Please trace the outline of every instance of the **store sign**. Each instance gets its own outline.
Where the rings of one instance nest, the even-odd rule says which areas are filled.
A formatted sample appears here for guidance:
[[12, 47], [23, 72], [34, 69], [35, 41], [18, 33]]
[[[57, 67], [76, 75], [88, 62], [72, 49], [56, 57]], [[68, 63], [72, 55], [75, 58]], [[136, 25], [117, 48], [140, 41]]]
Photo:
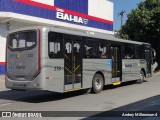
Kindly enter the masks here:
[[56, 16], [56, 18], [62, 20], [76, 23], [83, 24], [88, 24], [88, 19], [87, 19], [77, 16], [65, 13], [64, 12], [63, 10], [59, 9], [57, 9]]

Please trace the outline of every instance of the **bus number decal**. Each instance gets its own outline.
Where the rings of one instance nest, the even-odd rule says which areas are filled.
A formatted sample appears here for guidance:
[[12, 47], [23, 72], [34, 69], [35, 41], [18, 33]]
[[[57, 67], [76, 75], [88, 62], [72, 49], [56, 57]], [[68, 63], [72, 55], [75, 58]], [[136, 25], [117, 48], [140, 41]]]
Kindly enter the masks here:
[[62, 67], [61, 69], [61, 66], [55, 66], [54, 69], [54, 71], [61, 71]]
[[16, 66], [16, 69], [25, 69], [25, 66]]
[[34, 57], [33, 56], [33, 54], [31, 52], [29, 55], [28, 53], [28, 58]]

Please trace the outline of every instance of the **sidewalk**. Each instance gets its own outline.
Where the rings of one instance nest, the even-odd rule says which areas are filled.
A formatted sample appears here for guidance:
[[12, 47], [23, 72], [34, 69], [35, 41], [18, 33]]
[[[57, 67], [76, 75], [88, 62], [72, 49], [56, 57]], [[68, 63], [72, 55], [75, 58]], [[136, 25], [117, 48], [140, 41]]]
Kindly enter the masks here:
[[154, 75], [152, 76], [160, 76], [160, 71], [157, 72], [152, 74]]

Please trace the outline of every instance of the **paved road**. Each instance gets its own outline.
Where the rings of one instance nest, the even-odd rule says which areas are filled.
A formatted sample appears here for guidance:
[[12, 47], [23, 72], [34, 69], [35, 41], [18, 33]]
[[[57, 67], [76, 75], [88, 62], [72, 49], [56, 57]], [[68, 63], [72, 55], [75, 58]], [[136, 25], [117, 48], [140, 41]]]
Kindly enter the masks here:
[[[127, 83], [120, 86], [106, 86], [104, 90], [99, 94], [93, 94], [80, 92], [76, 92], [61, 94], [55, 94], [47, 92], [35, 91], [15, 91], [9, 90], [4, 87], [4, 76], [0, 76], [0, 111], [100, 111], [95, 113], [93, 112], [91, 116], [94, 117], [97, 115], [102, 116], [108, 114], [106, 111], [141, 111], [160, 111], [160, 73], [156, 73], [152, 78], [147, 78], [145, 82], [142, 84], [137, 84], [134, 82]], [[158, 120], [158, 118], [140, 117], [135, 120], [143, 120], [141, 119], [150, 120]], [[90, 117], [86, 117], [88, 118], [82, 118], [85, 119], [90, 119]], [[58, 113], [58, 116], [60, 116], [61, 113]], [[114, 119], [116, 118], [108, 118], [107, 119]], [[122, 118], [117, 118], [118, 119], [124, 119], [124, 117]], [[135, 119], [135, 118], [128, 117], [131, 119]], [[77, 114], [75, 113], [73, 112], [73, 114]], [[60, 119], [64, 119], [66, 118], [62, 118]], [[98, 118], [93, 118], [96, 119]]]

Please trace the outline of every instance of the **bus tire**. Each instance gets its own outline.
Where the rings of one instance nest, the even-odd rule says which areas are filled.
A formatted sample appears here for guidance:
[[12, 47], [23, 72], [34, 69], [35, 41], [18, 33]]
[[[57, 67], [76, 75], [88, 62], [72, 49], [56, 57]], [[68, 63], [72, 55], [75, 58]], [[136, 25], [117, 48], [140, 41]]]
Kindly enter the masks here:
[[104, 84], [103, 77], [99, 74], [95, 74], [92, 81], [92, 87], [91, 91], [92, 93], [96, 93], [96, 94], [101, 92], [103, 90]]
[[139, 75], [139, 79], [138, 79], [137, 83], [143, 83], [144, 81], [145, 76], [143, 71], [141, 70]]

